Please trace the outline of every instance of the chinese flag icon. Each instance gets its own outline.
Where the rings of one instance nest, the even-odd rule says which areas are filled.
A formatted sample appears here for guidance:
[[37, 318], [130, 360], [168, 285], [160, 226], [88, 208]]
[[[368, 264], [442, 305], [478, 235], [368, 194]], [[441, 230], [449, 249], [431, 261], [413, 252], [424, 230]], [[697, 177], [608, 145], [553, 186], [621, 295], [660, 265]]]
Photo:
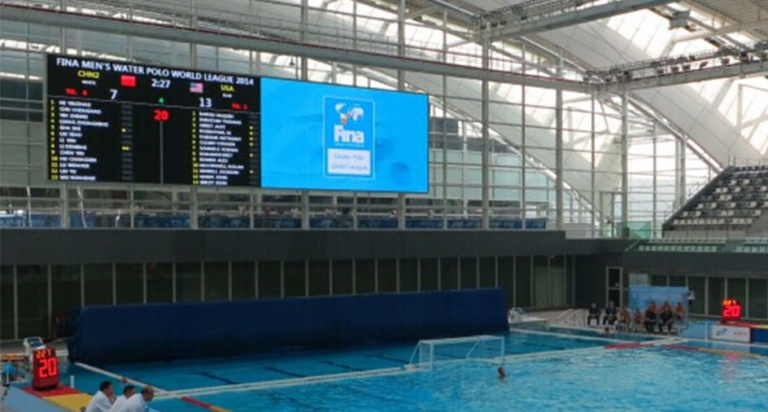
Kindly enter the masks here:
[[122, 87], [136, 87], [136, 77], [132, 75], [121, 75], [120, 79], [120, 83]]

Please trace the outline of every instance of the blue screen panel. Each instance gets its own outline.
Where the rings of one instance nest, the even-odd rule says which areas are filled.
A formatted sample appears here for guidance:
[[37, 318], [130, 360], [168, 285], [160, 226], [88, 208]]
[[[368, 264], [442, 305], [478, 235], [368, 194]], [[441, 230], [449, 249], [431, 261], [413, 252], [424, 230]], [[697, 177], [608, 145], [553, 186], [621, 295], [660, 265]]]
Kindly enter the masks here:
[[261, 78], [261, 170], [262, 186], [267, 188], [403, 192], [428, 192], [428, 96], [419, 94], [384, 91], [277, 79]]

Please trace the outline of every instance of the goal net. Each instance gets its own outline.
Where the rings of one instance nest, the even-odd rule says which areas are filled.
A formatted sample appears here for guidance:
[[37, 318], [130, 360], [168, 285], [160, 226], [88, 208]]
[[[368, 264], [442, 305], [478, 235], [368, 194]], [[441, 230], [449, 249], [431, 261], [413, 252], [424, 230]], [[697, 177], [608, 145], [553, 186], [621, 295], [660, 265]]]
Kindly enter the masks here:
[[505, 350], [503, 337], [487, 335], [426, 340], [421, 340], [416, 347], [410, 360], [410, 366], [422, 369], [432, 369], [438, 363], [476, 360], [497, 363], [503, 363]]

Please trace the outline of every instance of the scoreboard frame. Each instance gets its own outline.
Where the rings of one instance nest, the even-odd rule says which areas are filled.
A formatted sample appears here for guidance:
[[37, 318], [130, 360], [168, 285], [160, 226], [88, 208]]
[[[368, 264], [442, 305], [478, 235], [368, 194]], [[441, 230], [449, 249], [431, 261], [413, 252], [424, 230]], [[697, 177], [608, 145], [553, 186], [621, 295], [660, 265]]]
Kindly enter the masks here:
[[[225, 71], [211, 71], [194, 68], [130, 61], [112, 60], [54, 53], [45, 53], [43, 89], [43, 124], [45, 136], [45, 178], [48, 183], [70, 186], [79, 186], [113, 188], [117, 185], [125, 187], [140, 187], [146, 189], [168, 189], [177, 188], [184, 189], [205, 188], [221, 190], [243, 191], [261, 188], [260, 143], [260, 130], [256, 135], [257, 142], [256, 151], [257, 161], [255, 169], [250, 168], [248, 162], [244, 163], [244, 177], [248, 178], [248, 171], [252, 169], [257, 176], [255, 184], [229, 184], [225, 185], [205, 184], [196, 184], [192, 182], [169, 182], [122, 181], [98, 178], [94, 181], [84, 180], [70, 180], [52, 179], [52, 163], [51, 158], [54, 148], [51, 142], [51, 100], [62, 98], [58, 96], [50, 96], [51, 89], [49, 83], [52, 74], [49, 69], [51, 65], [50, 59], [63, 58], [100, 62], [114, 64], [122, 64], [171, 70], [175, 70], [251, 79], [255, 83], [251, 86], [255, 89], [253, 98], [256, 103], [257, 111], [242, 110], [241, 112], [257, 116], [256, 127], [260, 127], [260, 83], [263, 76]], [[243, 135], [243, 144], [247, 148], [248, 142], [247, 135]], [[217, 108], [211, 110], [235, 112], [233, 110]], [[178, 81], [189, 81], [189, 79], [174, 79]], [[133, 106], [136, 102], [125, 101]], [[181, 107], [177, 106], [169, 105], [169, 107]], [[247, 123], [242, 126], [247, 128]], [[137, 162], [142, 160], [137, 158]], [[203, 81], [206, 85], [210, 84]]]

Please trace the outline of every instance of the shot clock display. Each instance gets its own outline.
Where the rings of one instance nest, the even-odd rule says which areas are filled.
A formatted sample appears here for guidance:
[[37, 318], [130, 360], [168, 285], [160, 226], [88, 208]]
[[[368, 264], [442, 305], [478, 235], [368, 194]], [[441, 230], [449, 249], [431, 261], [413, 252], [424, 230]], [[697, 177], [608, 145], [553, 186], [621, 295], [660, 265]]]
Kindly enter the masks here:
[[81, 182], [111, 182], [255, 187], [260, 185], [259, 141], [260, 79], [255, 77], [145, 65], [118, 61], [105, 61], [73, 56], [47, 55], [47, 128], [49, 179], [56, 181]]
[[58, 387], [60, 382], [58, 363], [54, 347], [47, 347], [33, 351], [33, 388], [36, 390], [44, 390]]
[[723, 322], [737, 322], [741, 320], [742, 314], [742, 307], [741, 303], [737, 300], [733, 299], [725, 299], [722, 303], [722, 314], [721, 318]]

